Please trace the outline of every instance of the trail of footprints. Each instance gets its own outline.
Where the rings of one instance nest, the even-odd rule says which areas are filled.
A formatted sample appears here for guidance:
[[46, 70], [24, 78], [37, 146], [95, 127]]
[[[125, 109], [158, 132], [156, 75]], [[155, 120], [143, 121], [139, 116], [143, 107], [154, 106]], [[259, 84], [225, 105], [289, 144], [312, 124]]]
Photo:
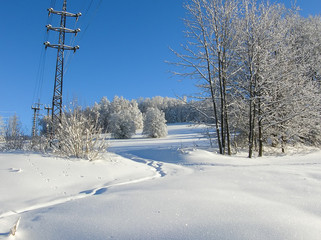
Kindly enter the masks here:
[[[50, 189], [52, 189], [56, 191], [57, 191], [57, 195], [58, 194], [62, 194], [64, 195], [68, 194], [64, 191], [65, 192], [58, 192], [59, 187], [53, 183], [55, 182], [43, 172], [36, 163], [29, 158], [28, 157], [28, 162], [29, 164], [35, 172], [35, 173], [39, 175], [40, 177], [44, 182], [49, 184]], [[67, 161], [67, 166], [62, 170], [61, 174], [57, 175], [60, 176], [69, 177], [70, 165], [69, 161], [68, 163]]]

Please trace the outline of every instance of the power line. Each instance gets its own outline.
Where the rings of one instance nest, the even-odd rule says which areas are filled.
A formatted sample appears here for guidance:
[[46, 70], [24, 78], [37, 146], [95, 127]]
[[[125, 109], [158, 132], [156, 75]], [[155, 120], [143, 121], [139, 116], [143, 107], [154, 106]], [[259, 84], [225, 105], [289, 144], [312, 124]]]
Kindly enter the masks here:
[[93, 14], [89, 20], [87, 26], [83, 29], [85, 29], [79, 38], [79, 41], [82, 40], [82, 39], [86, 33], [89, 27], [93, 21], [98, 12], [99, 9], [102, 3], [102, 0], [99, 0], [99, 1], [95, 10]]
[[[39, 63], [37, 71], [36, 80], [36, 82], [33, 94], [32, 103], [33, 103], [39, 99], [41, 99], [42, 90], [44, 78], [45, 65], [46, 61], [46, 53], [47, 53], [43, 47], [42, 46], [41, 51], [39, 58]], [[49, 31], [45, 31], [44, 34], [43, 38], [43, 42], [44, 42], [48, 41], [49, 37]], [[51, 24], [52, 17], [48, 14], [47, 21], [46, 20], [47, 24], [45, 25]], [[56, 2], [56, 0], [51, 0], [50, 2], [50, 6], [51, 8], [55, 6]]]

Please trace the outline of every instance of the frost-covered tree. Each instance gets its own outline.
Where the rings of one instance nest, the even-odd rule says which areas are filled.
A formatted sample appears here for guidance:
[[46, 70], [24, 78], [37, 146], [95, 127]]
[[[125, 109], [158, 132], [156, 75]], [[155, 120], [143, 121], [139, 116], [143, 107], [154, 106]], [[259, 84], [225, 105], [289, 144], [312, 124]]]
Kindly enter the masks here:
[[[238, 23], [238, 37], [240, 40], [237, 49], [238, 57], [242, 71], [236, 83], [236, 87], [240, 93], [240, 101], [238, 101], [238, 105], [240, 112], [239, 116], [247, 115], [244, 123], [248, 138], [249, 157], [252, 157], [254, 147], [258, 145], [259, 156], [263, 156], [263, 144], [268, 134], [265, 132], [270, 114], [266, 107], [271, 99], [270, 92], [275, 90], [277, 81], [272, 76], [276, 71], [280, 64], [275, 62], [276, 55], [284, 39], [280, 31], [283, 20], [283, 16], [287, 13], [283, 5], [277, 4], [267, 4], [264, 2], [258, 4], [253, 0], [243, 0], [242, 5], [243, 10]], [[239, 107], [243, 103], [248, 106]]]
[[21, 123], [17, 115], [15, 114], [15, 115], [10, 117], [7, 122], [5, 129], [5, 149], [15, 150], [22, 149], [24, 144], [24, 140], [23, 133], [21, 127]]
[[103, 97], [100, 101], [98, 105], [99, 113], [99, 124], [101, 125], [102, 129], [102, 130], [105, 134], [108, 130], [110, 114], [110, 101], [106, 98], [108, 97]]
[[5, 138], [5, 125], [3, 121], [2, 116], [0, 116], [0, 142], [4, 142]]
[[281, 38], [278, 49], [275, 53], [271, 62], [271, 66], [279, 65], [270, 71], [270, 77], [273, 81], [273, 86], [268, 93], [269, 97], [265, 108], [268, 113], [268, 122], [265, 126], [267, 136], [273, 136], [274, 142], [278, 146], [285, 152], [286, 145], [301, 142], [316, 144], [315, 140], [320, 136], [320, 120], [321, 118], [320, 105], [321, 96], [318, 90], [318, 69], [320, 66], [320, 57], [316, 57], [317, 52], [321, 50], [320, 43], [315, 42], [314, 31], [311, 31], [311, 21], [301, 17], [296, 13], [287, 16], [279, 25], [282, 28], [278, 31]]
[[321, 112], [317, 108], [320, 97], [317, 93], [316, 82], [309, 80], [311, 73], [310, 69], [316, 69], [314, 65], [319, 65], [316, 59], [312, 65], [309, 59], [315, 59], [316, 44], [311, 44], [310, 37], [306, 29], [310, 29], [307, 23], [296, 11], [287, 9], [281, 4], [271, 4], [263, 2], [258, 4], [253, 0], [243, 0], [243, 6], [244, 10], [239, 22], [239, 35], [240, 43], [238, 48], [239, 58], [242, 65], [242, 72], [236, 82], [241, 93], [241, 97], [238, 102], [239, 114], [243, 119], [240, 125], [248, 134], [249, 156], [250, 158], [254, 150], [258, 150], [259, 156], [263, 156], [263, 146], [270, 142], [274, 146], [280, 146], [284, 153], [286, 144], [300, 142], [299, 138], [308, 140], [307, 134], [313, 126], [309, 123], [318, 121]]
[[144, 122], [143, 135], [145, 135], [149, 137], [156, 138], [166, 137], [167, 135], [167, 129], [165, 116], [164, 112], [161, 111], [157, 108], [148, 108], [146, 114], [145, 112]]
[[40, 129], [40, 135], [43, 136], [47, 136], [49, 134], [51, 121], [51, 117], [45, 116], [43, 118], [39, 118], [38, 121], [38, 125]]
[[126, 111], [121, 111], [117, 113], [113, 113], [110, 118], [110, 125], [109, 130], [114, 138], [119, 139], [128, 139], [132, 137], [135, 134], [136, 130], [135, 122], [132, 118], [132, 114], [128, 111], [124, 110]]
[[136, 100], [132, 100], [130, 103], [129, 108], [128, 110], [135, 124], [135, 128], [138, 129], [142, 129], [143, 127], [143, 117], [142, 113], [139, 109], [138, 104]]
[[183, 71], [180, 75], [196, 80], [196, 86], [199, 87], [200, 91], [196, 98], [205, 100], [209, 99], [211, 103], [211, 114], [207, 115], [209, 119], [208, 120], [214, 122], [214, 126], [220, 154], [231, 154], [230, 119], [230, 107], [234, 101], [230, 93], [234, 80], [234, 76], [238, 73], [239, 69], [237, 65], [238, 61], [235, 57], [235, 50], [238, 41], [236, 32], [235, 23], [239, 14], [239, 0], [228, 0], [224, 1], [218, 0], [190, 0], [185, 7], [188, 13], [188, 18], [184, 21], [187, 29], [186, 34], [188, 39], [187, 43], [182, 52], [183, 53], [174, 52], [179, 59], [178, 66], [182, 67]]
[[110, 104], [110, 114], [112, 115], [116, 114], [121, 115], [127, 115], [135, 124], [135, 130], [137, 129], [141, 129], [143, 125], [143, 119], [141, 111], [139, 110], [137, 101], [134, 100], [130, 101], [121, 97], [115, 96], [113, 100]]
[[[231, 153], [231, 146], [247, 142], [250, 158], [256, 150], [259, 156], [263, 156], [263, 147], [268, 144], [279, 145], [284, 152], [286, 144], [299, 142], [312, 143], [318, 143], [320, 138], [320, 115], [321, 43], [321, 17], [310, 17], [306, 19], [300, 16], [295, 8], [289, 10], [282, 4], [251, 0], [190, 0], [186, 5], [188, 16], [185, 21], [188, 40], [181, 53], [173, 51], [179, 59], [176, 65], [182, 69], [180, 75], [194, 80], [201, 91], [194, 98], [201, 100], [201, 104], [195, 102], [192, 106], [198, 111], [205, 121], [215, 127], [218, 146], [220, 153]], [[233, 132], [235, 137], [230, 137]]]

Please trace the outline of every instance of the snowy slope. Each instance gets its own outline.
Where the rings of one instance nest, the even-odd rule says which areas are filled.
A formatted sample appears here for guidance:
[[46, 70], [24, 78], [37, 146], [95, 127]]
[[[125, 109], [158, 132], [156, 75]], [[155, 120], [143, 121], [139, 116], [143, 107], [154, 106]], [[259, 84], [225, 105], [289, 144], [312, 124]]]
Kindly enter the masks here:
[[[95, 162], [62, 159], [34, 154], [12, 153], [0, 153], [0, 239], [119, 239], [270, 239], [295, 239], [318, 240], [321, 235], [321, 152], [317, 151], [307, 154], [249, 159], [242, 157], [226, 157], [203, 150], [196, 150], [207, 144], [202, 134], [203, 130], [202, 126], [190, 126], [186, 124], [177, 124], [168, 126], [169, 136], [163, 139], [147, 139], [138, 134], [131, 140], [110, 140], [111, 147], [103, 160]], [[19, 228], [15, 237], [9, 237], [10, 228], [21, 215], [21, 220]]]

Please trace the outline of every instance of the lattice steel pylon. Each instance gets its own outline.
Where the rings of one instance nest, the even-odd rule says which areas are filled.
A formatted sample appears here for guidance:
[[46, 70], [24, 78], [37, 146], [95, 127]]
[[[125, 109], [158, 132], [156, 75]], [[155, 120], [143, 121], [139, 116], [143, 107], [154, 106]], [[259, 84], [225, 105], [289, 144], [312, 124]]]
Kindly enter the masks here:
[[36, 137], [37, 135], [37, 126], [39, 114], [40, 109], [41, 111], [40, 106], [41, 105], [39, 102], [35, 104], [36, 105], [31, 107], [34, 112], [33, 119], [32, 135], [32, 137]]
[[52, 107], [52, 127], [51, 131], [54, 135], [56, 125], [61, 122], [62, 110], [62, 94], [63, 86], [64, 64], [64, 50], [72, 50], [75, 52], [80, 46], [69, 46], [65, 45], [65, 33], [74, 33], [76, 36], [80, 29], [70, 29], [66, 28], [66, 21], [67, 17], [76, 17], [76, 22], [81, 15], [81, 13], [76, 14], [67, 12], [67, 0], [64, 0], [63, 5], [62, 11], [56, 11], [52, 8], [48, 8], [49, 15], [52, 14], [61, 15], [60, 23], [60, 27], [54, 27], [49, 24], [46, 27], [48, 32], [50, 30], [59, 32], [59, 37], [58, 44], [51, 44], [48, 41], [44, 43], [46, 49], [48, 47], [57, 49], [57, 55], [55, 77], [54, 90], [53, 94]]

